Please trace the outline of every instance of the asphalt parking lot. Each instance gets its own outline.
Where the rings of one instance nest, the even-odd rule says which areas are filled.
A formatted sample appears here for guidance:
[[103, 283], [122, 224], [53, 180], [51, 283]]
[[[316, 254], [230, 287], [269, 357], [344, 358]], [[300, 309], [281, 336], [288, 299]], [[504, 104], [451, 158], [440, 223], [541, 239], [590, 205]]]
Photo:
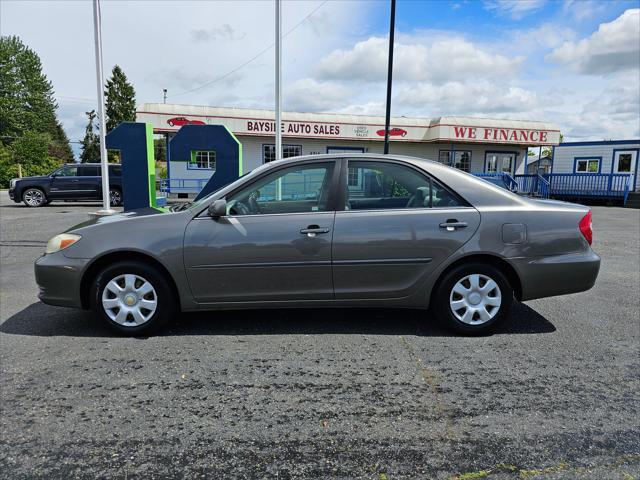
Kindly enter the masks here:
[[181, 315], [164, 334], [150, 338], [119, 338], [91, 319], [87, 312], [46, 306], [38, 301], [32, 266], [50, 237], [85, 218], [100, 205], [60, 204], [33, 210], [10, 203], [5, 190], [0, 193], [0, 295], [1, 423], [0, 478], [359, 478], [384, 479], [407, 478], [595, 478], [630, 479], [640, 475], [640, 278], [640, 211], [612, 207], [594, 207], [595, 249], [603, 258], [602, 270], [593, 291], [515, 305], [512, 322], [493, 335], [479, 338], [456, 337], [432, 324], [423, 312], [383, 310], [280, 310]]

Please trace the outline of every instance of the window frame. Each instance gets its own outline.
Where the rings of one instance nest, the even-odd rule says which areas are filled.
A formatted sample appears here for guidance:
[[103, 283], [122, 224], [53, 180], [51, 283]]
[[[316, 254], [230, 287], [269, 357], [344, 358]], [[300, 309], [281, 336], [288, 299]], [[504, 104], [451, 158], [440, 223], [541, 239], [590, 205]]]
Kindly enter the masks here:
[[[459, 149], [451, 150], [441, 149], [438, 153], [438, 160], [437, 162], [448, 167], [455, 168], [459, 170], [467, 173], [471, 173], [472, 160], [473, 156], [473, 151], [466, 149]], [[451, 153], [454, 153], [454, 158], [453, 160], [455, 164], [455, 157], [457, 153], [469, 153], [469, 170], [465, 170], [457, 168], [456, 166], [451, 164]], [[440, 157], [443, 153], [447, 153], [449, 157], [447, 164], [440, 162]]]
[[[392, 159], [366, 158], [343, 158], [341, 163], [340, 174], [340, 189], [336, 199], [338, 207], [335, 211], [343, 213], [384, 212], [413, 212], [418, 211], [422, 212], [439, 211], [466, 208], [473, 208], [472, 205], [443, 182], [426, 171], [409, 163], [404, 162]], [[429, 207], [394, 208], [376, 209], [369, 209], [347, 210], [346, 204], [349, 197], [348, 193], [347, 178], [349, 165], [349, 161], [356, 162], [381, 163], [392, 164], [407, 168], [426, 178], [428, 181], [430, 189]], [[432, 190], [433, 182], [437, 182], [450, 194], [457, 199], [460, 204], [459, 206], [435, 207], [432, 206]]]
[[[78, 168], [80, 168], [76, 165], [65, 165], [54, 171], [52, 175], [54, 179], [55, 178], [77, 178], [78, 176]], [[75, 169], [76, 172], [75, 175], [60, 175], [61, 172], [68, 169]]]
[[[191, 150], [191, 157], [187, 165], [187, 170], [212, 171], [216, 172], [217, 166], [217, 152], [214, 150]], [[210, 167], [199, 167], [197, 164], [197, 155], [200, 153], [207, 153], [207, 163]], [[211, 156], [212, 152], [214, 156], [213, 160], [214, 164], [213, 169], [211, 166]]]
[[[514, 175], [516, 170], [517, 164], [518, 159], [520, 152], [516, 151], [504, 151], [490, 150], [486, 150], [484, 157], [484, 165], [483, 172], [496, 174], [507, 173], [510, 175]], [[508, 172], [504, 172], [501, 168], [491, 173], [488, 169], [488, 163], [490, 155], [505, 155], [503, 154], [513, 155], [512, 164], [512, 169]]]
[[[573, 173], [578, 175], [593, 174], [600, 174], [602, 166], [602, 156], [591, 156], [581, 157], [579, 156], [574, 158]], [[598, 168], [596, 172], [589, 171], [589, 163], [592, 161], [598, 161]], [[582, 171], [578, 170], [578, 164], [581, 162], [586, 162], [586, 170]]]
[[[298, 156], [302, 156], [302, 144], [282, 144], [283, 154], [283, 158], [281, 159], [293, 158]], [[274, 160], [265, 161], [265, 147], [273, 147], [275, 153], [275, 144], [262, 144], [262, 164], [272, 163], [270, 162], [276, 161], [274, 152]], [[299, 148], [299, 155], [295, 155], [286, 157], [284, 155], [285, 148], [292, 148], [290, 147]]]
[[[321, 214], [336, 212], [337, 203], [337, 195], [340, 181], [341, 169], [342, 166], [340, 161], [335, 159], [320, 158], [311, 160], [297, 161], [282, 165], [275, 169], [268, 169], [258, 176], [230, 191], [223, 196], [218, 198], [227, 200], [240, 191], [249, 188], [271, 174], [296, 167], [304, 167], [311, 166], [315, 164], [333, 164], [333, 172], [330, 181], [327, 204], [327, 209], [322, 211], [302, 212], [274, 213], [235, 215], [226, 215], [230, 218], [251, 217], [263, 217], [289, 215], [298, 215]], [[207, 212], [210, 202], [206, 207], [197, 214], [194, 218], [205, 218], [210, 219]]]

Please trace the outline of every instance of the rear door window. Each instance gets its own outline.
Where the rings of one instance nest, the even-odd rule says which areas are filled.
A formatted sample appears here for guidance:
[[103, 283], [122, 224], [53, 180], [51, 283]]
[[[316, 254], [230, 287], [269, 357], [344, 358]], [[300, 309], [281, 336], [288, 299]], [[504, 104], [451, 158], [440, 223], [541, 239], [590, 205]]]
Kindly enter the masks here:
[[96, 166], [82, 166], [78, 167], [78, 176], [86, 177], [89, 176], [100, 176], [100, 168]]
[[461, 200], [438, 182], [410, 167], [394, 163], [363, 161], [349, 161], [347, 175], [347, 192], [345, 209], [350, 210], [405, 209], [426, 208], [436, 208], [466, 206]]

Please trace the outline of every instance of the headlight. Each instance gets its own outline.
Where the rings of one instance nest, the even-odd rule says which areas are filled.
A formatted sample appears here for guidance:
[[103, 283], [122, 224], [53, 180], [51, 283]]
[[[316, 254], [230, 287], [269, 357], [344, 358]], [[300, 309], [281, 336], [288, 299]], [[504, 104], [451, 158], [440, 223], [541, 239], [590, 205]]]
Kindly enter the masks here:
[[16, 178], [14, 178], [10, 180], [10, 188], [14, 188], [16, 183], [18, 179]]
[[48, 254], [54, 253], [69, 247], [81, 239], [81, 235], [69, 234], [59, 234], [48, 241], [46, 248], [45, 253]]

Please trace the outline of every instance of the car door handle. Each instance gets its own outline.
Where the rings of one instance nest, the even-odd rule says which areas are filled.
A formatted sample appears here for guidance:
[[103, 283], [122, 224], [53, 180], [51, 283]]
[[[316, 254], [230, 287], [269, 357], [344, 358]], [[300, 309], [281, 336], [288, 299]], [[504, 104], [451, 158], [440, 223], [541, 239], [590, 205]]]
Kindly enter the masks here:
[[465, 228], [469, 225], [465, 222], [461, 222], [454, 219], [450, 219], [440, 224], [440, 228], [445, 229], [448, 231], [455, 231], [456, 229], [460, 229]]
[[324, 227], [320, 227], [316, 225], [309, 225], [308, 227], [300, 230], [300, 234], [305, 234], [310, 237], [314, 237], [318, 234], [324, 234], [328, 233], [331, 229]]

